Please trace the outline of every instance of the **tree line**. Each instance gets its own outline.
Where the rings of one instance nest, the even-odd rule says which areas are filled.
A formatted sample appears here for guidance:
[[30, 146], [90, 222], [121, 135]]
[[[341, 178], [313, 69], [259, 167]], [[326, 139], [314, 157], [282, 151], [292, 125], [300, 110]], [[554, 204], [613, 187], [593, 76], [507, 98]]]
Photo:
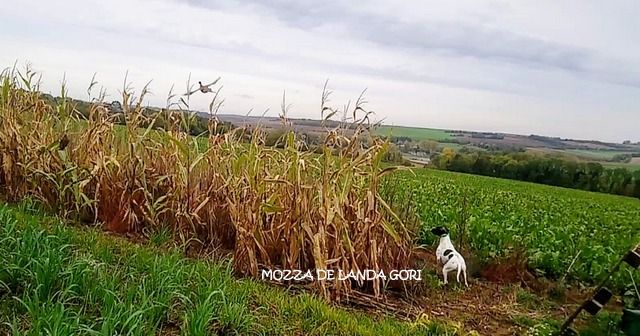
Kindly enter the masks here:
[[546, 156], [536, 155], [521, 152], [513, 153], [493, 153], [477, 152], [466, 154], [449, 149], [445, 149], [442, 153], [435, 155], [432, 159], [432, 165], [438, 169], [532, 182], [556, 186], [635, 197], [640, 198], [640, 170], [632, 171], [624, 168], [608, 169], [596, 162], [581, 162]]

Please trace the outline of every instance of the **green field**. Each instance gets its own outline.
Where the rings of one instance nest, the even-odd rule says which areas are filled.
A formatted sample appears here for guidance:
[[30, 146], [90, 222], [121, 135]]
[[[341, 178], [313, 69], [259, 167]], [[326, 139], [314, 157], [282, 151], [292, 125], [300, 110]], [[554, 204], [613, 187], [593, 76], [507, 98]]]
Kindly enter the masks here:
[[[0, 204], [0, 257], [3, 263], [0, 273], [0, 335], [67, 335], [76, 334], [99, 335], [356, 335], [466, 335], [470, 330], [461, 328], [461, 316], [451, 316], [444, 320], [430, 318], [428, 312], [406, 322], [387, 316], [343, 309], [327, 303], [309, 293], [294, 293], [250, 279], [240, 279], [234, 276], [229, 260], [194, 259], [184, 258], [185, 250], [173, 244], [169, 231], [154, 232], [142, 245], [103, 233], [98, 227], [73, 226], [43, 212], [37, 203], [27, 200], [16, 206]], [[510, 330], [525, 335], [549, 335], [560, 323], [552, 312], [563, 307], [519, 286], [502, 286], [497, 305], [504, 305], [504, 299], [514, 305], [509, 311], [510, 320], [499, 330]], [[619, 317], [614, 313], [603, 312], [596, 319], [580, 319], [582, 335], [622, 335], [611, 331], [610, 327]], [[447, 295], [475, 299], [477, 292], [455, 290]], [[450, 177], [430, 175], [445, 183]], [[435, 274], [426, 278], [438, 282]]]
[[[593, 284], [627, 250], [640, 243], [640, 201], [636, 199], [487, 177], [416, 168], [414, 177], [409, 171], [391, 177], [387, 182], [386, 189], [403, 190], [394, 197], [412, 199], [425, 229], [440, 225], [447, 225], [453, 229], [453, 238], [457, 239], [456, 223], [465, 222], [468, 230], [467, 240], [472, 251], [481, 262], [491, 262], [519, 250], [525, 252], [530, 267], [536, 270], [538, 274], [554, 279], [562, 277], [566, 272], [574, 257], [580, 252], [567, 279]], [[632, 284], [627, 272], [620, 272], [613, 277], [614, 286], [619, 289], [627, 288]], [[428, 244], [434, 244], [434, 239], [426, 229], [422, 239]], [[636, 281], [640, 281], [640, 274], [635, 273]], [[464, 208], [467, 215], [460, 214]]]
[[25, 202], [17, 208], [0, 204], [0, 316], [0, 335], [209, 335], [441, 335], [452, 329], [432, 322], [410, 323], [384, 317], [376, 318], [334, 307], [308, 294], [293, 295], [282, 289], [271, 287], [253, 280], [234, 278], [229, 262], [185, 259], [183, 250], [171, 246], [169, 233], [156, 233], [144, 247], [123, 239], [107, 236], [98, 229], [73, 227], [36, 210], [33, 203]]
[[639, 152], [627, 151], [603, 150], [587, 150], [570, 149], [560, 151], [562, 152], [566, 152], [583, 158], [597, 160], [610, 160], [615, 156], [621, 154], [631, 154]]
[[[148, 241], [141, 245], [106, 235], [97, 228], [77, 227], [41, 212], [37, 204], [27, 200], [18, 206], [0, 205], [0, 259], [5, 262], [0, 273], [0, 334], [66, 334], [80, 333], [110, 335], [118, 333], [132, 335], [167, 334], [203, 335], [209, 334], [296, 335], [460, 335], [442, 321], [429, 319], [409, 322], [344, 310], [327, 304], [309, 294], [294, 294], [248, 279], [238, 279], [233, 276], [229, 261], [194, 260], [184, 258], [184, 250], [175, 246], [169, 232], [161, 231], [151, 234]], [[393, 177], [415, 196], [425, 228], [445, 224], [455, 229], [460, 204], [466, 195], [469, 203], [471, 248], [488, 261], [503, 255], [499, 247], [526, 245], [529, 251], [540, 253], [541, 262], [566, 263], [567, 245], [584, 250], [576, 268], [582, 270], [575, 277], [582, 277], [586, 260], [593, 259], [591, 267], [607, 265], [634, 239], [634, 220], [640, 219], [640, 204], [631, 199], [491, 178], [420, 169], [415, 177], [402, 173]], [[529, 329], [528, 335], [545, 335], [559, 324], [547, 310], [555, 305], [527, 291], [516, 290], [518, 306], [513, 312], [513, 323]], [[586, 335], [598, 335], [617, 319], [616, 314], [602, 314], [581, 328]], [[622, 225], [620, 236], [608, 235], [606, 229], [612, 222]], [[429, 235], [425, 235], [427, 245], [434, 243]], [[595, 244], [584, 243], [589, 235]], [[611, 249], [607, 242], [620, 244]], [[543, 306], [536, 307], [534, 302], [542, 302]], [[545, 237], [556, 238], [549, 243]], [[610, 216], [618, 220], [604, 220]]]
[[599, 161], [605, 168], [609, 168], [613, 169], [618, 168], [623, 168], [627, 169], [631, 171], [640, 170], [640, 158], [633, 158], [631, 162], [627, 163], [621, 162], [606, 162], [606, 160], [611, 160], [615, 156], [621, 154], [633, 154], [639, 152], [626, 151], [598, 150], [563, 150], [558, 152], [568, 153], [576, 156], [582, 159], [593, 160]]
[[632, 171], [640, 170], [640, 163], [633, 163], [635, 162], [627, 163], [608, 162], [604, 162], [602, 163], [604, 167], [613, 169], [618, 168], [624, 168], [629, 170]]
[[422, 140], [426, 139], [438, 141], [449, 139], [453, 138], [450, 133], [445, 132], [445, 130], [425, 128], [410, 127], [398, 126], [381, 126], [376, 129], [376, 134], [385, 136], [408, 137], [417, 140]]

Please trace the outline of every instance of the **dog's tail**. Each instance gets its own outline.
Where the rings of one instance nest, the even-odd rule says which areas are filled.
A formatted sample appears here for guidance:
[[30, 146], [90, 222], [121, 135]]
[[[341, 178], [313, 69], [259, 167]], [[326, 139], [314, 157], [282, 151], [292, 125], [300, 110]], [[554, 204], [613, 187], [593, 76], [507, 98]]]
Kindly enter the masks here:
[[[460, 275], [462, 271], [462, 263], [460, 262], [458, 262], [457, 269], [457, 275], [456, 279], [459, 284], [460, 282]], [[466, 276], [466, 271], [465, 274]]]

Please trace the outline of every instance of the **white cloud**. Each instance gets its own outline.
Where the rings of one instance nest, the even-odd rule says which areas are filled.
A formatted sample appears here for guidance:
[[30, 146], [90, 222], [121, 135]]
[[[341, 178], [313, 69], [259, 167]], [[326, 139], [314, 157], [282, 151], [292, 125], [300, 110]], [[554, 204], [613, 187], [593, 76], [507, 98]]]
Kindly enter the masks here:
[[[547, 2], [465, 1], [454, 4], [439, 2], [395, 2], [378, 0], [361, 4], [337, 1], [203, 1], [138, 0], [49, 2], [28, 0], [10, 4], [10, 10], [0, 13], [0, 43], [7, 48], [0, 55], [2, 65], [9, 66], [15, 61], [29, 61], [44, 72], [44, 89], [56, 92], [64, 72], [73, 95], [83, 96], [93, 72], [114, 97], [119, 93], [126, 70], [138, 88], [153, 78], [151, 104], [162, 104], [172, 83], [182, 92], [189, 72], [194, 81], [223, 76], [226, 113], [244, 113], [253, 107], [258, 112], [270, 107], [275, 115], [285, 89], [295, 117], [318, 117], [320, 91], [325, 79], [330, 77], [336, 104], [355, 97], [366, 87], [372, 108], [390, 123], [400, 124], [546, 134], [580, 138], [594, 138], [619, 141], [627, 138], [638, 139], [640, 78], [640, 34], [633, 24], [640, 12], [635, 2], [585, 2]], [[193, 96], [193, 106], [205, 110], [209, 97]]]

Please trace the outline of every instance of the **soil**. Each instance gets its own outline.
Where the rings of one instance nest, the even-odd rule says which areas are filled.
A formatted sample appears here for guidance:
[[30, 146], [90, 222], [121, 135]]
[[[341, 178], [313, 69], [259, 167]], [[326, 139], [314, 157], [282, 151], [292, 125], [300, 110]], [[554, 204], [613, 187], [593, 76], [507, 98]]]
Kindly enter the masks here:
[[[557, 288], [556, 284], [544, 279], [537, 279], [527, 270], [521, 267], [520, 258], [516, 256], [496, 265], [490, 265], [479, 271], [483, 275], [493, 271], [500, 272], [500, 276], [470, 278], [468, 288], [453, 281], [446, 287], [440, 284], [442, 277], [441, 273], [425, 275], [438, 278], [438, 286], [425, 286], [414, 293], [398, 293], [388, 296], [384, 301], [376, 300], [372, 297], [364, 296], [364, 300], [360, 295], [352, 300], [351, 305], [377, 314], [392, 314], [404, 319], [411, 320], [422, 318], [461, 325], [466, 332], [475, 331], [480, 335], [524, 335], [529, 327], [529, 323], [545, 319], [553, 319], [560, 323], [576, 309], [589, 295], [587, 291], [573, 290], [563, 291], [560, 299], [551, 299], [549, 295]], [[424, 264], [425, 269], [440, 269], [432, 253], [424, 252], [417, 256]], [[528, 296], [522, 300], [518, 298], [519, 294]], [[583, 324], [584, 320], [576, 320], [577, 325]]]

